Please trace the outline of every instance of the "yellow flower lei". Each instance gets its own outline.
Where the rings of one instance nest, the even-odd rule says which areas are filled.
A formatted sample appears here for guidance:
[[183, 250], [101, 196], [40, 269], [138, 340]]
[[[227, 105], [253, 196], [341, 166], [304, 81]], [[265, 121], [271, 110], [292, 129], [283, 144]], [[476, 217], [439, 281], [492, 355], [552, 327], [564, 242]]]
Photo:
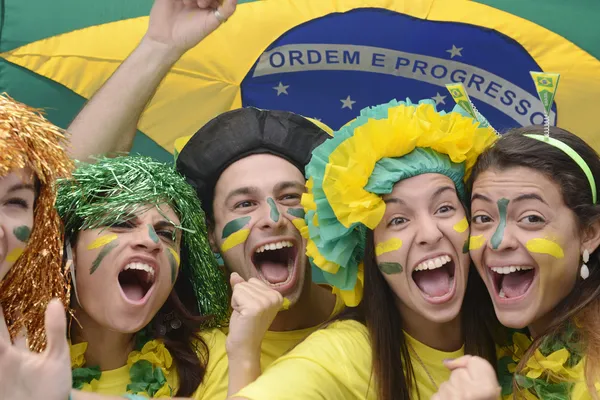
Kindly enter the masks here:
[[[128, 392], [145, 396], [150, 398], [169, 397], [173, 395], [173, 389], [168, 383], [167, 378], [170, 373], [170, 369], [173, 364], [173, 359], [168, 350], [162, 342], [157, 340], [151, 340], [144, 345], [140, 351], [133, 351], [129, 354], [127, 362], [131, 377], [132, 368], [142, 369], [146, 368], [152, 377], [151, 381], [137, 380], [128, 386]], [[93, 392], [97, 390], [99, 380], [101, 373], [98, 368], [84, 368], [85, 362], [85, 352], [88, 346], [86, 342], [70, 345], [71, 364], [74, 376], [74, 387], [83, 391]], [[151, 396], [147, 391], [138, 390], [144, 386], [150, 388], [148, 391], [153, 392]], [[156, 386], [164, 379], [164, 384], [156, 390]]]
[[[577, 362], [572, 366], [571, 353], [566, 346], [544, 355], [539, 347], [527, 361], [523, 369], [515, 375], [517, 365], [533, 342], [530, 337], [517, 331], [513, 336], [512, 345], [502, 352], [506, 357], [500, 360], [499, 372], [501, 383], [504, 382], [503, 389], [503, 399], [510, 399], [515, 398], [512, 392], [512, 386], [513, 376], [521, 390], [516, 397], [529, 400], [542, 399], [559, 399], [588, 400], [592, 399], [585, 380], [585, 357], [576, 357]], [[596, 390], [600, 391], [600, 383], [595, 383]], [[511, 375], [506, 375], [507, 371]]]

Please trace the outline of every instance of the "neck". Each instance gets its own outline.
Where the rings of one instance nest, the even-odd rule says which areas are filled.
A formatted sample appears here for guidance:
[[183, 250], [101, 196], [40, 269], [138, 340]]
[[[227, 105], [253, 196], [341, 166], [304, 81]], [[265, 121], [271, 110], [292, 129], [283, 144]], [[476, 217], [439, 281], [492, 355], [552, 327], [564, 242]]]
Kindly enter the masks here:
[[103, 371], [115, 369], [126, 365], [129, 353], [133, 350], [134, 344], [133, 338], [134, 334], [122, 333], [110, 330], [94, 321], [87, 313], [78, 306], [75, 309], [75, 315], [80, 325], [76, 322], [72, 325], [71, 332], [71, 339], [74, 344], [86, 341], [88, 345], [85, 353], [86, 367], [97, 366]]
[[429, 347], [433, 348], [440, 351], [451, 352], [459, 350], [464, 344], [462, 328], [461, 314], [459, 313], [456, 318], [450, 321], [442, 323], [434, 322], [427, 319], [418, 313], [403, 304], [398, 299], [398, 307], [402, 321], [403, 330], [415, 339]]
[[333, 310], [336, 300], [330, 289], [325, 288], [314, 283], [310, 283], [304, 287], [302, 292], [297, 302], [288, 310], [279, 312], [270, 327], [269, 331], [288, 331], [304, 329], [317, 326], [328, 320]]
[[551, 312], [531, 323], [528, 327], [531, 336], [535, 339], [543, 334], [547, 331], [551, 324], [553, 319]]

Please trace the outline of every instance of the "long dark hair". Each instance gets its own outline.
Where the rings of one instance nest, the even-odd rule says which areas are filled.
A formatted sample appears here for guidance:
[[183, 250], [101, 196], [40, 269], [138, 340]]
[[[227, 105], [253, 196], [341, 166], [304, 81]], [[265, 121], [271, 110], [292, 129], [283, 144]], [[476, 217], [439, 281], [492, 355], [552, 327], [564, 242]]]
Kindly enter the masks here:
[[[563, 151], [543, 142], [524, 136], [524, 134], [544, 134], [544, 128], [540, 126], [530, 126], [509, 131], [490, 148], [480, 156], [470, 179], [471, 185], [481, 173], [489, 169], [503, 170], [515, 167], [526, 167], [540, 172], [559, 186], [565, 204], [576, 216], [579, 229], [583, 232], [600, 219], [600, 205], [593, 203], [589, 181], [579, 166]], [[517, 368], [519, 372], [543, 341], [552, 339], [565, 332], [567, 328], [576, 322], [586, 354], [586, 377], [591, 393], [595, 382], [595, 378], [600, 361], [600, 249], [597, 248], [590, 256], [588, 264], [590, 274], [586, 280], [577, 279], [574, 289], [551, 311], [554, 316], [550, 326], [537, 338], [521, 360]], [[593, 149], [577, 136], [563, 129], [551, 127], [549, 136], [568, 145], [584, 159], [591, 171], [597, 186], [600, 182], [600, 157]]]
[[[366, 325], [370, 335], [372, 354], [372, 362], [378, 400], [410, 400], [413, 387], [416, 387], [416, 380], [403, 330], [403, 325], [396, 305], [396, 297], [376, 264], [373, 233], [369, 230], [366, 241], [364, 263], [365, 275], [363, 300], [358, 307], [347, 309], [337, 318], [341, 320], [353, 319]], [[492, 304], [483, 282], [473, 266], [469, 271], [469, 278], [462, 309], [463, 316], [462, 320], [465, 349], [465, 354], [477, 355], [484, 358], [494, 365], [496, 361], [494, 340], [491, 335], [491, 328], [486, 328], [482, 321], [496, 321], [489, 315], [494, 315]]]
[[[209, 358], [209, 351], [208, 347], [198, 332], [206, 323], [212, 320], [213, 316], [202, 316], [198, 310], [197, 302], [190, 279], [185, 274], [185, 268], [180, 268], [179, 274], [174, 285], [166, 301], [143, 333], [153, 338], [162, 340], [165, 346], [172, 356], [174, 364], [177, 370], [179, 387], [173, 395], [180, 397], [191, 397], [203, 381]], [[181, 266], [185, 265], [188, 258], [187, 247], [181, 246]], [[174, 330], [170, 325], [174, 321], [178, 321], [182, 324]], [[70, 238], [70, 242], [74, 247], [77, 240], [77, 234]]]

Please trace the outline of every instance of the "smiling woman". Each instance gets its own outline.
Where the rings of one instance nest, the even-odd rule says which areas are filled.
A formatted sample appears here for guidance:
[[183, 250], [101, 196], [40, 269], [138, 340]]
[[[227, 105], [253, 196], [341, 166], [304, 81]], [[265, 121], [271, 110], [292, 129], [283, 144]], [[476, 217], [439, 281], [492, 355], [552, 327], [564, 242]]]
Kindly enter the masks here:
[[[516, 356], [504, 363], [505, 371], [499, 371], [511, 376], [506, 366], [511, 363], [517, 363], [514, 387], [525, 395], [545, 398], [550, 394], [557, 399], [578, 398], [600, 388], [600, 335], [600, 206], [597, 202], [597, 185], [600, 181], [600, 158], [590, 146], [573, 134], [551, 126], [549, 138], [543, 136], [543, 127], [536, 126], [517, 129], [504, 135], [495, 145], [480, 157], [472, 175], [472, 234], [479, 238], [477, 246], [471, 246], [471, 256], [491, 295], [498, 318], [504, 325], [514, 328], [528, 328], [533, 340], [517, 335], [515, 341]], [[512, 388], [506, 387], [504, 393], [509, 394]]]
[[60, 220], [53, 206], [55, 198], [54, 183], [57, 178], [69, 175], [72, 165], [61, 146], [65, 138], [61, 130], [46, 120], [39, 112], [13, 100], [5, 95], [0, 95], [0, 301], [12, 337], [24, 326], [28, 332], [28, 343], [32, 349], [39, 351], [45, 347], [44, 322], [44, 311], [51, 298], [58, 297], [67, 305], [68, 285], [61, 266], [62, 252], [62, 237], [60, 233]]
[[71, 332], [74, 388], [106, 394], [142, 393], [151, 397], [168, 396], [191, 396], [199, 386], [207, 369], [208, 341], [225, 340], [221, 331], [207, 329], [223, 323], [228, 313], [228, 291], [209, 246], [200, 203], [192, 187], [170, 167], [146, 157], [120, 157], [112, 159], [102, 158], [94, 164], [82, 164], [74, 171], [72, 179], [58, 181], [57, 208], [64, 222], [67, 245], [67, 263], [71, 265], [75, 296], [71, 302], [79, 324], [72, 324]]

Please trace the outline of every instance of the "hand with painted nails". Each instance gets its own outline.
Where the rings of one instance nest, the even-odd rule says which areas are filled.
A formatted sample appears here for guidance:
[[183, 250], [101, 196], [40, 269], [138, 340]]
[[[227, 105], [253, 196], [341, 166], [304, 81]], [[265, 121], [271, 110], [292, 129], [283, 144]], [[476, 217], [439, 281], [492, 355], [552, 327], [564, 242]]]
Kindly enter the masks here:
[[475, 356], [466, 355], [453, 360], [444, 361], [444, 365], [452, 371], [449, 380], [441, 384], [437, 393], [432, 396], [431, 400], [498, 400], [501, 396], [501, 388], [498, 382], [494, 368], [485, 359]]
[[229, 332], [226, 343], [228, 355], [233, 356], [260, 353], [261, 343], [264, 336], [277, 314], [282, 308], [284, 300], [281, 294], [256, 278], [252, 278], [246, 281], [237, 273], [232, 273], [230, 277], [231, 286], [233, 290], [231, 304], [233, 310], [229, 325]]
[[150, 20], [145, 39], [177, 49], [182, 53], [193, 47], [217, 28], [234, 13], [238, 0], [156, 0], [150, 14]]
[[71, 391], [72, 378], [69, 348], [66, 338], [67, 323], [64, 309], [60, 301], [55, 299], [50, 302], [47, 308], [45, 316], [45, 326], [47, 338], [47, 349], [41, 353], [31, 352], [26, 344], [26, 340], [24, 336], [11, 343], [10, 337], [0, 308], [0, 399], [23, 400], [35, 399], [58, 400], [64, 400], [68, 398]]

